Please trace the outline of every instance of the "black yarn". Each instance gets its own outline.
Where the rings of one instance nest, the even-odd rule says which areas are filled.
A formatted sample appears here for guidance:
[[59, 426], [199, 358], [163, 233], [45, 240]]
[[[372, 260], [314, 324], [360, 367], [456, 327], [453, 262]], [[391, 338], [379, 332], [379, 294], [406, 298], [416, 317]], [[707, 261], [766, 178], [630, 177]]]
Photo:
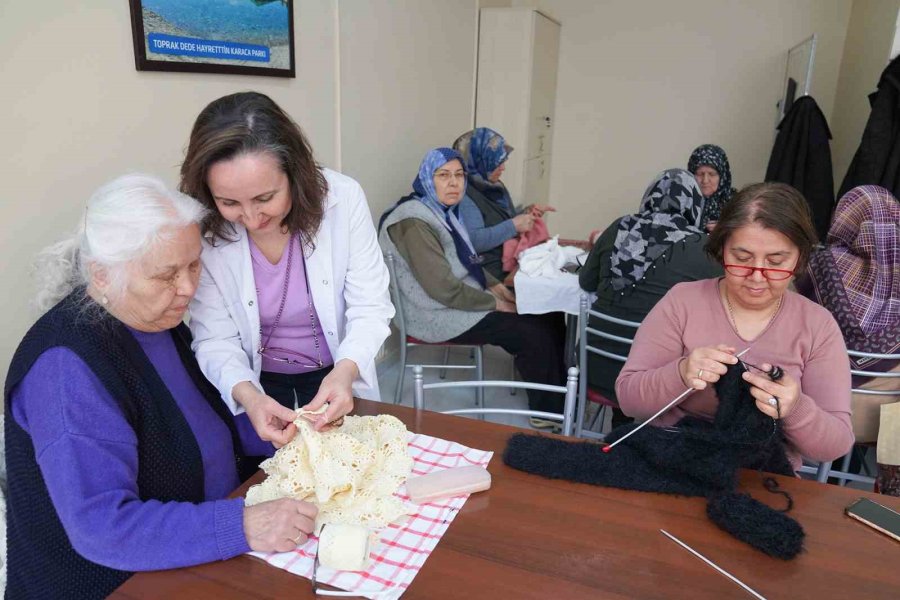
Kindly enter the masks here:
[[[712, 422], [692, 417], [683, 417], [674, 428], [645, 427], [607, 454], [597, 444], [567, 441], [528, 434], [514, 434], [509, 441], [502, 460], [511, 467], [545, 477], [632, 490], [708, 497], [707, 514], [712, 521], [735, 537], [772, 556], [784, 559], [793, 558], [802, 548], [804, 533], [801, 526], [791, 518], [743, 494], [735, 493], [739, 468], [746, 468], [792, 476], [793, 471], [786, 455], [779, 422], [758, 411], [747, 384], [741, 376], [745, 369], [739, 364], [731, 367], [716, 385], [720, 405]], [[605, 440], [611, 443], [632, 431], [638, 425], [628, 424], [614, 429]], [[764, 484], [769, 491], [783, 495], [789, 500], [785, 511], [792, 509], [793, 501], [788, 493], [778, 489], [774, 479], [768, 478], [776, 485]]]

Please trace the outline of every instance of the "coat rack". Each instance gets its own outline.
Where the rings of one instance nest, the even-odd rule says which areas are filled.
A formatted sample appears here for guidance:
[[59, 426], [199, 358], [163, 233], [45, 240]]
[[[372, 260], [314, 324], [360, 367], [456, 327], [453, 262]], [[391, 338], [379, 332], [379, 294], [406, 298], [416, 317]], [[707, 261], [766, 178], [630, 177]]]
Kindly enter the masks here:
[[794, 100], [798, 97], [805, 96], [810, 94], [817, 39], [817, 34], [814, 34], [794, 46], [787, 51], [786, 67], [781, 97], [776, 105], [777, 111], [776, 128], [790, 108]]

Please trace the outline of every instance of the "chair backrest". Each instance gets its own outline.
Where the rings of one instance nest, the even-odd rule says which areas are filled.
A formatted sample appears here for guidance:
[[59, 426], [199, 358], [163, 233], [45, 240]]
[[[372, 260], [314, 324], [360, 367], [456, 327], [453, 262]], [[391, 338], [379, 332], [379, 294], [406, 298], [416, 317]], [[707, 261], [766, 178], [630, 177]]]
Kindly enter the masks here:
[[538, 390], [563, 394], [565, 399], [563, 413], [558, 413], [521, 409], [515, 409], [479, 408], [444, 411], [444, 414], [464, 415], [469, 414], [510, 414], [541, 418], [561, 422], [563, 435], [571, 436], [574, 429], [575, 409], [579, 375], [578, 367], [572, 367], [568, 370], [566, 386], [562, 386], [516, 381], [466, 381], [444, 382], [428, 384], [424, 384], [423, 367], [417, 364], [413, 368], [414, 376], [414, 407], [418, 410], [424, 410], [425, 390], [470, 387], [482, 388], [489, 387], [496, 387]]
[[624, 363], [628, 357], [611, 352], [589, 342], [588, 337], [592, 335], [608, 340], [632, 346], [633, 342], [633, 336], [629, 338], [614, 335], [591, 327], [589, 321], [591, 316], [598, 318], [606, 322], [637, 329], [641, 323], [616, 318], [590, 308], [588, 294], [582, 293], [580, 304], [580, 311], [578, 323], [579, 330], [578, 334], [579, 354], [578, 363], [582, 376], [579, 382], [579, 395], [580, 411], [584, 410], [587, 393], [588, 354], [591, 353]]
[[600, 338], [629, 345], [633, 345], [633, 337], [628, 338], [615, 335], [590, 327], [589, 318], [593, 316], [607, 322], [636, 329], [640, 326], [640, 322], [629, 321], [610, 316], [590, 308], [588, 295], [583, 293], [580, 302], [579, 329], [579, 344], [580, 362], [583, 372], [586, 367], [585, 362], [587, 352], [593, 353], [623, 363], [627, 360], [627, 356], [620, 355], [588, 343], [588, 334], [600, 337]]
[[[829, 477], [838, 477], [841, 486], [848, 480], [858, 481], [867, 484], [873, 484], [875, 478], [846, 472], [850, 462], [848, 453], [840, 470], [832, 469], [832, 461], [822, 462], [813, 467], [804, 465], [799, 471], [816, 474], [816, 480], [821, 483], [826, 483]], [[851, 392], [855, 394], [878, 396], [900, 396], [900, 380], [897, 385], [894, 390], [867, 389], [860, 387], [852, 387]], [[848, 357], [853, 358], [866, 358], [876, 360], [900, 361], [900, 354], [879, 354], [848, 350]], [[900, 378], [900, 372], [888, 371], [884, 372], [853, 369], [851, 365], [851, 375], [869, 378]], [[853, 431], [858, 436], [862, 434], [858, 431]]]
[[[867, 358], [877, 360], [883, 360], [900, 361], [900, 354], [885, 354], [869, 353], [851, 350], [847, 350], [850, 358]], [[887, 372], [859, 370], [851, 368], [851, 375], [872, 378], [900, 378], [900, 372], [885, 371]], [[852, 388], [853, 393], [865, 394], [869, 395], [894, 396], [900, 394], [900, 380], [896, 390], [873, 390], [856, 387]]]
[[407, 338], [405, 320], [405, 316], [402, 295], [397, 282], [395, 258], [392, 252], [387, 252], [385, 255], [385, 261], [387, 265], [389, 273], [389, 287], [391, 296], [395, 309], [395, 316], [394, 320], [397, 325], [399, 332], [401, 344], [405, 343]]

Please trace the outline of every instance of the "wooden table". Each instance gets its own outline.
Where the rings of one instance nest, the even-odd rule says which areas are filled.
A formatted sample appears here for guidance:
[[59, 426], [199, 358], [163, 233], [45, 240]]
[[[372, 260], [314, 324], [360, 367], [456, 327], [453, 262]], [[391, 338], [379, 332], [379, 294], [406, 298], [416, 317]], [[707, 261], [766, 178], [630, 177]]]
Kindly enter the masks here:
[[[416, 599], [465, 598], [519, 599], [638, 598], [750, 598], [747, 593], [662, 535], [660, 527], [677, 536], [768, 598], [868, 599], [900, 597], [900, 544], [843, 515], [843, 508], [860, 496], [867, 496], [900, 511], [900, 499], [779, 476], [781, 486], [792, 493], [796, 506], [790, 514], [802, 524], [807, 534], [805, 552], [791, 562], [770, 558], [722, 532], [705, 517], [705, 500], [552, 481], [505, 467], [500, 455], [513, 428], [480, 421], [358, 400], [356, 414], [393, 413], [413, 431], [496, 452], [489, 466], [494, 481], [491, 490], [471, 496], [403, 598]], [[120, 599], [176, 598], [222, 600], [277, 598], [313, 598], [309, 581], [246, 555], [229, 560], [197, 567], [135, 575], [110, 597]], [[758, 473], [744, 472], [741, 484], [755, 497], [776, 507], [781, 497], [764, 492]], [[261, 481], [259, 473], [249, 483]]]

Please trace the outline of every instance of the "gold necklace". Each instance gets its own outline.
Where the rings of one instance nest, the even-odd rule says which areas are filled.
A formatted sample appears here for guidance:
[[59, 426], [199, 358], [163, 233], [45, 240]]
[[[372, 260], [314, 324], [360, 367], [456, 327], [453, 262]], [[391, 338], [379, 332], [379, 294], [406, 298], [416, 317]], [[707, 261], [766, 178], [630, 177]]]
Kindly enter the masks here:
[[[736, 332], [740, 335], [739, 328], [734, 315], [733, 309], [727, 289], [723, 287], [723, 291], [730, 318]], [[772, 313], [767, 320], [765, 325], [762, 330], [763, 332], [767, 328], [778, 312], [783, 298], [783, 294], [778, 300], [775, 310]]]

